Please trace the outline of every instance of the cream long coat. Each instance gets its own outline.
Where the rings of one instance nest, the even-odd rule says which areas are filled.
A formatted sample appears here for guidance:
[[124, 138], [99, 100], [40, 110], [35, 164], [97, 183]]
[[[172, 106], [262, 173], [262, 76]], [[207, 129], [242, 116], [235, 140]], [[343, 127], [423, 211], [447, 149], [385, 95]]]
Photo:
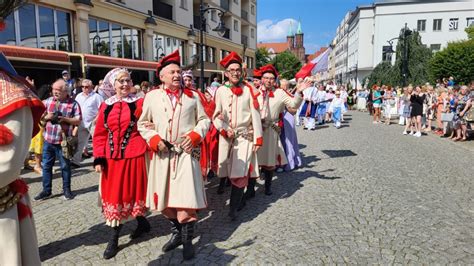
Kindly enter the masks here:
[[[33, 217], [28, 216], [19, 221], [19, 216], [16, 204], [0, 215], [0, 265], [40, 265], [41, 263], [39, 255], [36, 231]], [[30, 107], [25, 107], [15, 111], [9, 115], [0, 119], [0, 124], [3, 124], [12, 131], [15, 136], [13, 143], [2, 147], [0, 151], [0, 187], [4, 187], [18, 178], [31, 140], [31, 134], [33, 125], [33, 121]], [[30, 200], [27, 193], [19, 200], [24, 204], [31, 208]]]
[[280, 140], [280, 135], [277, 131], [273, 129], [271, 125], [277, 125], [279, 120], [279, 115], [283, 112], [286, 107], [298, 109], [303, 99], [300, 95], [300, 93], [296, 93], [294, 97], [282, 89], [277, 89], [273, 91], [273, 97], [270, 97], [269, 93], [266, 93], [265, 98], [262, 89], [258, 97], [261, 116], [262, 116], [263, 136], [263, 146], [258, 151], [258, 159], [259, 165], [263, 167], [272, 168], [278, 165], [283, 165], [287, 164], [287, 158], [282, 144]]
[[[166, 208], [202, 209], [207, 207], [207, 203], [199, 161], [184, 152], [179, 156], [173, 152], [156, 152], [150, 160], [149, 169], [146, 205], [152, 210], [162, 211]], [[204, 138], [210, 126], [210, 120], [207, 116], [196, 92], [192, 92], [192, 98], [182, 93], [179, 101], [174, 109], [170, 98], [163, 89], [157, 89], [147, 93], [144, 101], [142, 114], [138, 122], [138, 129], [143, 138], [149, 143], [150, 139], [158, 134], [164, 140], [176, 145], [182, 142], [181, 136], [188, 135], [192, 130]], [[151, 122], [155, 125], [155, 129], [148, 129], [144, 127], [144, 122]]]
[[255, 107], [253, 95], [258, 94], [258, 91], [247, 85], [242, 86], [243, 93], [238, 96], [234, 94], [230, 88], [224, 85], [218, 88], [215, 96], [216, 108], [213, 117], [213, 121], [214, 125], [218, 131], [232, 129], [236, 132], [247, 130], [253, 130], [253, 139], [251, 140], [241, 137], [230, 139], [220, 134], [219, 139], [218, 162], [218, 177], [240, 178], [248, 175], [251, 177], [259, 177], [258, 163], [256, 153], [252, 151], [253, 147], [257, 140], [262, 138], [262, 129], [259, 110]]

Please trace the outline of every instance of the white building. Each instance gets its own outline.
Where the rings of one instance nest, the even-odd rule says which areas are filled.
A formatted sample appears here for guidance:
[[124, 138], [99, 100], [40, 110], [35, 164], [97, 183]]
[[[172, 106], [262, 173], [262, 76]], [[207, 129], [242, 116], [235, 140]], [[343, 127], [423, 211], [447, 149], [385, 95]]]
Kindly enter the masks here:
[[[449, 42], [467, 39], [466, 28], [474, 23], [474, 4], [473, 0], [442, 1], [432, 0], [416, 1], [412, 0], [388, 1], [377, 1], [373, 5], [359, 6], [347, 19], [347, 14], [341, 22], [336, 35], [336, 75], [334, 79], [339, 82], [341, 78], [343, 82], [350, 82], [355, 85], [355, 80], [358, 80], [357, 87], [364, 83], [365, 77], [381, 62], [387, 60], [395, 61], [395, 55], [386, 52], [390, 46], [388, 41], [399, 36], [401, 30], [406, 22], [409, 29], [419, 31], [424, 44], [434, 52], [445, 48]], [[340, 30], [341, 26], [348, 24], [347, 34], [341, 36]], [[338, 47], [344, 47], [347, 41], [348, 46], [346, 54], [340, 50], [338, 55]], [[393, 42], [393, 49], [396, 49], [397, 38]], [[340, 66], [344, 61], [346, 55], [346, 66]]]

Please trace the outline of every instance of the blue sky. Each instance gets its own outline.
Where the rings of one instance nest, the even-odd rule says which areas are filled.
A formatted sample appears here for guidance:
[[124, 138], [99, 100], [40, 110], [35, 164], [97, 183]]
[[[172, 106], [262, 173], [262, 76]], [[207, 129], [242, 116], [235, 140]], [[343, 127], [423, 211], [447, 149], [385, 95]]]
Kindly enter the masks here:
[[347, 12], [355, 9], [358, 5], [371, 4], [374, 0], [289, 0], [257, 0], [257, 26], [258, 42], [281, 42], [286, 41], [286, 36], [291, 22], [293, 26], [293, 32], [296, 32], [297, 21], [301, 20], [302, 29], [304, 34], [304, 44], [307, 54], [313, 53], [323, 46], [328, 45], [335, 35], [336, 29], [339, 24]]

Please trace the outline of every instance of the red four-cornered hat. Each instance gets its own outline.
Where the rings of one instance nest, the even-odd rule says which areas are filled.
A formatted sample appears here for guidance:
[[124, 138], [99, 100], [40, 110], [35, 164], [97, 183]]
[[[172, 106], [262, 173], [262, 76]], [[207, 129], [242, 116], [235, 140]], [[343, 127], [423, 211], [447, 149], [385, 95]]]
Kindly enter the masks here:
[[170, 64], [178, 64], [176, 65], [180, 66], [180, 59], [179, 50], [177, 49], [172, 53], [162, 58], [158, 63], [157, 69], [157, 73], [155, 74], [159, 75], [160, 70], [166, 66]]
[[263, 74], [267, 73], [271, 73], [276, 77], [278, 76], [278, 72], [275, 67], [271, 64], [267, 64], [267, 65], [261, 67], [260, 70], [262, 77], [263, 75]]
[[220, 65], [224, 68], [226, 68], [232, 63], [237, 63], [240, 65], [242, 65], [242, 60], [240, 56], [235, 52], [232, 52], [229, 54], [224, 58], [220, 61]]
[[253, 78], [255, 78], [260, 79], [262, 76], [261, 70], [259, 69], [254, 69], [253, 72]]

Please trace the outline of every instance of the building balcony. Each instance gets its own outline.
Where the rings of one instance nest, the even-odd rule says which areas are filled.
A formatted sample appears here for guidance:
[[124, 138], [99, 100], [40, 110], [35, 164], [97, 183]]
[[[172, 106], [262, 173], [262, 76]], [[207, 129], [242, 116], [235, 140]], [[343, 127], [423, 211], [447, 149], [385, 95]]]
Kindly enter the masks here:
[[220, 7], [226, 11], [230, 11], [230, 0], [220, 0]]
[[241, 12], [241, 18], [244, 20], [248, 21], [248, 13], [247, 11], [242, 9]]
[[249, 46], [248, 45], [248, 36], [242, 34], [241, 37], [241, 44]]
[[153, 3], [153, 14], [162, 18], [168, 19], [169, 20], [173, 20], [173, 6], [162, 2], [159, 0], [154, 0]]

